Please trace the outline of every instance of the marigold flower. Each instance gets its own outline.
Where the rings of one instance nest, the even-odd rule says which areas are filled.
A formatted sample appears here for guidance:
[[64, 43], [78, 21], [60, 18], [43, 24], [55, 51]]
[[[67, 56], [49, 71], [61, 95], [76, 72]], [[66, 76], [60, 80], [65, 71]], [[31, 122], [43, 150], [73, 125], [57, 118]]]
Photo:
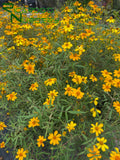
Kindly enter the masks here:
[[1, 144], [0, 142], [0, 148], [5, 148], [5, 144], [4, 140]]
[[42, 144], [42, 147], [44, 147], [44, 143], [43, 142], [47, 140], [43, 138], [45, 137], [42, 136], [38, 136], [40, 137], [36, 140], [38, 141], [37, 144], [39, 148]]
[[45, 81], [44, 82], [44, 83], [47, 87], [48, 85], [52, 86], [52, 84], [53, 84], [58, 80], [55, 78], [51, 78]]
[[120, 153], [118, 148], [116, 147], [115, 146], [116, 153], [115, 151], [111, 151], [110, 156], [110, 160], [119, 160], [120, 158]]
[[117, 88], [120, 88], [120, 79], [116, 79], [116, 77], [113, 81], [113, 86]]
[[28, 127], [30, 128], [31, 127], [39, 126], [41, 125], [37, 122], [39, 122], [38, 117], [32, 117], [34, 118], [30, 119]]
[[93, 124], [91, 124], [92, 128], [90, 128], [90, 133], [96, 133], [96, 137], [97, 136], [103, 132], [103, 128], [102, 130], [103, 124], [102, 123], [98, 125], [98, 123], [97, 121], [95, 125]]
[[77, 84], [81, 84], [82, 82], [82, 77], [78, 75], [74, 75], [74, 78], [71, 80]]
[[69, 31], [67, 32], [69, 32], [74, 29], [74, 26], [72, 24], [68, 24], [65, 26], [64, 27], [65, 32]]
[[37, 90], [38, 84], [36, 81], [35, 83], [30, 85], [32, 86], [28, 89], [33, 91], [36, 90]]
[[114, 77], [115, 75], [118, 79], [120, 76], [120, 69], [118, 70], [114, 70]]
[[65, 42], [62, 46], [62, 47], [65, 51], [65, 49], [70, 49], [73, 45], [72, 46], [71, 42]]
[[91, 112], [94, 114], [91, 116], [96, 117], [96, 115], [97, 111], [100, 115], [101, 111], [100, 110], [93, 108], [91, 108], [90, 111]]
[[[98, 149], [95, 145], [93, 145], [93, 149], [88, 148], [90, 149], [88, 149], [89, 153], [88, 152], [87, 157], [89, 157], [90, 159], [88, 160], [97, 160], [102, 158], [101, 154], [100, 156], [100, 151]], [[90, 157], [91, 157], [92, 158], [90, 158]]]
[[31, 73], [34, 74], [34, 70], [35, 64], [29, 64], [31, 63], [27, 64], [24, 64], [24, 69], [26, 69], [26, 73], [27, 71], [30, 75]]
[[105, 144], [103, 144], [107, 142], [107, 140], [103, 137], [101, 138], [97, 137], [97, 141], [98, 141], [100, 142], [96, 144], [99, 150], [101, 148], [103, 152], [107, 151], [105, 150], [110, 148]]
[[77, 59], [77, 62], [80, 58], [81, 59], [79, 54], [75, 53], [74, 55], [71, 51], [71, 55], [68, 57], [74, 61], [76, 61]]
[[74, 123], [73, 122], [72, 120], [71, 122], [67, 124], [66, 128], [67, 128], [70, 133], [72, 131], [70, 130], [75, 130], [75, 128], [74, 127], [78, 124]]
[[111, 92], [110, 88], [112, 87], [108, 84], [103, 84], [102, 89], [106, 92]]
[[78, 99], [82, 99], [84, 95], [84, 93], [80, 91], [80, 87], [77, 89], [75, 89], [73, 88], [72, 96], [74, 96]]
[[113, 101], [113, 108], [114, 106], [116, 110], [119, 114], [120, 116], [120, 102], [119, 101], [115, 101], [114, 103]]
[[26, 153], [28, 153], [26, 150], [25, 152], [23, 148], [20, 149], [19, 148], [16, 156], [17, 159], [22, 160], [24, 159], [22, 158], [26, 158]]
[[59, 93], [54, 90], [52, 92], [51, 90], [48, 94], [48, 97], [53, 99], [57, 96], [59, 96], [57, 94]]
[[105, 70], [101, 71], [101, 72], [104, 78], [105, 77], [109, 76], [111, 76], [109, 75], [113, 73], [106, 71], [108, 70]]
[[7, 127], [4, 122], [1, 122], [0, 120], [0, 130], [4, 130], [5, 127]]
[[48, 139], [50, 140], [50, 144], [56, 145], [57, 143], [58, 145], [60, 140], [61, 142], [61, 137], [60, 139], [61, 135], [60, 133], [59, 135], [57, 130], [53, 133], [55, 134], [51, 133], [49, 134]]
[[10, 100], [15, 101], [15, 99], [17, 99], [16, 95], [18, 94], [14, 92], [12, 92], [12, 93], [6, 96], [8, 101]]
[[65, 89], [66, 90], [64, 94], [65, 95], [67, 95], [67, 93], [69, 97], [70, 96], [72, 95], [72, 87], [69, 86], [71, 85], [67, 85], [67, 87], [63, 89]]
[[93, 80], [92, 81], [92, 82], [97, 81], [97, 78], [92, 74], [91, 74], [89, 79]]

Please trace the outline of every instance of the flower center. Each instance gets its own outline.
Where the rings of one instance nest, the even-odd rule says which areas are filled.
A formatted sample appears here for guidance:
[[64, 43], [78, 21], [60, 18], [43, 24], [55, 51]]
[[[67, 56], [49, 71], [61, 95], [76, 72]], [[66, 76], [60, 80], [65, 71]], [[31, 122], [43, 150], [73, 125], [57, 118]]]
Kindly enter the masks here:
[[56, 140], [56, 136], [53, 136], [53, 139]]
[[104, 144], [102, 141], [98, 142], [102, 145]]
[[98, 131], [99, 128], [97, 127], [94, 128]]
[[120, 160], [120, 156], [115, 156], [115, 160]]
[[19, 157], [23, 157], [23, 153], [21, 153], [20, 152]]

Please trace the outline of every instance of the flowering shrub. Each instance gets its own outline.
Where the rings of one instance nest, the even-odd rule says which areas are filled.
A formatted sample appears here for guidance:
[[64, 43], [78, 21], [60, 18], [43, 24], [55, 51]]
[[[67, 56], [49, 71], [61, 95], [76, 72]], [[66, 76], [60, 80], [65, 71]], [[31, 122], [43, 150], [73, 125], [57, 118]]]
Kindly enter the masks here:
[[[1, 15], [0, 28], [1, 26], [0, 39], [1, 43], [0, 48], [0, 97], [1, 101], [0, 106], [1, 111], [0, 114], [1, 119], [0, 124], [0, 133], [2, 140], [0, 147], [6, 149], [11, 148], [16, 159], [23, 160], [23, 159], [30, 160], [63, 160], [82, 159], [96, 160], [100, 159], [105, 160], [116, 160], [120, 159], [119, 146], [116, 146], [114, 136], [119, 139], [120, 107], [120, 29], [116, 19], [107, 16], [103, 23], [102, 15], [103, 11], [91, 0], [85, 9], [77, 0], [72, 7], [66, 6], [61, 12], [57, 11], [52, 15], [47, 12], [37, 16], [45, 18], [52, 17], [53, 21], [44, 23], [23, 24], [14, 19], [13, 23], [10, 22], [9, 16], [2, 18], [4, 13], [1, 8]], [[61, 20], [57, 23], [53, 22], [59, 17]], [[2, 131], [7, 130], [5, 134]], [[25, 14], [22, 18], [26, 18]], [[35, 16], [34, 11], [32, 16]]]

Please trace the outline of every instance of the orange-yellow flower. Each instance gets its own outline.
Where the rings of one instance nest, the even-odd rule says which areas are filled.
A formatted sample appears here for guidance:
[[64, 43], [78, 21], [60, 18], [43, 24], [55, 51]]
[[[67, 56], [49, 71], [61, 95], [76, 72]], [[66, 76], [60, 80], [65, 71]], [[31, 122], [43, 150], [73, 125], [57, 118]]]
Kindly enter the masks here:
[[74, 89], [73, 87], [73, 91], [72, 96], [74, 96], [78, 99], [81, 99], [83, 97], [84, 93], [80, 91], [80, 86], [78, 89]]
[[79, 54], [75, 53], [74, 55], [71, 51], [70, 53], [72, 54], [68, 57], [74, 61], [81, 59]]
[[19, 148], [16, 156], [17, 159], [22, 160], [24, 159], [22, 158], [26, 158], [26, 153], [28, 153], [27, 149], [25, 152], [23, 148], [20, 149]]
[[93, 124], [91, 124], [92, 128], [90, 128], [90, 133], [96, 133], [96, 136], [100, 136], [98, 135], [101, 134], [103, 131], [102, 126], [103, 128], [103, 124], [102, 123], [98, 125], [98, 123], [97, 121], [95, 125]]
[[32, 86], [28, 89], [33, 91], [36, 90], [37, 90], [38, 84], [36, 81], [35, 83], [30, 85]]
[[74, 123], [73, 122], [72, 120], [71, 122], [67, 124], [66, 128], [67, 128], [70, 133], [72, 131], [70, 130], [75, 130], [75, 128], [74, 127], [78, 124]]
[[105, 150], [110, 148], [105, 144], [103, 144], [107, 142], [107, 140], [103, 137], [101, 138], [97, 137], [97, 141], [100, 142], [96, 144], [99, 150], [101, 148], [103, 152], [107, 151]]
[[92, 81], [92, 82], [97, 81], [97, 78], [92, 74], [91, 74], [89, 79], [93, 80]]
[[103, 84], [102, 89], [106, 92], [111, 92], [110, 88], [112, 87], [108, 84]]
[[0, 130], [4, 130], [5, 127], [7, 127], [4, 122], [0, 122]]
[[87, 157], [91, 158], [88, 160], [96, 160], [101, 159], [102, 155], [101, 157], [100, 152], [98, 149], [95, 145], [93, 145], [93, 149], [88, 148], [89, 154], [88, 152]]
[[115, 149], [117, 151], [111, 151], [110, 156], [110, 160], [119, 160], [120, 158], [120, 153], [118, 148], [116, 146]]
[[66, 90], [64, 94], [65, 95], [67, 95], [67, 93], [69, 97], [70, 96], [72, 95], [72, 87], [69, 86], [71, 85], [67, 85], [67, 87], [63, 89], [65, 89]]
[[43, 138], [45, 137], [42, 136], [38, 136], [40, 137], [36, 140], [38, 141], [37, 144], [39, 148], [42, 144], [42, 147], [44, 147], [44, 143], [43, 142], [47, 140]]
[[58, 80], [55, 78], [51, 78], [45, 81], [44, 82], [44, 83], [47, 87], [48, 85], [52, 86], [52, 84], [53, 84]]
[[59, 93], [54, 90], [52, 92], [51, 90], [48, 94], [48, 97], [53, 99], [57, 96], [59, 96], [57, 94]]
[[8, 101], [10, 100], [15, 101], [15, 99], [17, 99], [16, 95], [18, 94], [14, 92], [12, 92], [12, 93], [6, 96]]
[[61, 135], [60, 133], [59, 135], [57, 130], [53, 133], [55, 134], [51, 133], [49, 134], [48, 139], [50, 140], [50, 144], [56, 145], [57, 143], [58, 145], [60, 140], [61, 142], [61, 137], [60, 139]]
[[1, 144], [0, 142], [0, 148], [5, 148], [5, 144], [4, 140]]
[[34, 118], [30, 119], [28, 127], [30, 128], [31, 127], [40, 126], [38, 117], [32, 117]]
[[113, 108], [114, 106], [116, 110], [119, 114], [120, 116], [120, 102], [119, 101], [115, 101], [114, 103], [113, 101]]
[[24, 69], [26, 69], [26, 73], [27, 71], [30, 75], [31, 73], [34, 74], [34, 70], [35, 64], [28, 63], [30, 64], [24, 64]]

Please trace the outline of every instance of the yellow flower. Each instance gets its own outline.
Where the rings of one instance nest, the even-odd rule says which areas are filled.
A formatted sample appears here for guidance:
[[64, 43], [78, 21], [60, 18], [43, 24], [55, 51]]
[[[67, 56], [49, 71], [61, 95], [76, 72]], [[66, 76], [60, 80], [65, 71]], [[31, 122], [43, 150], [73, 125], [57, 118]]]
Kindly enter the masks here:
[[51, 133], [49, 134], [48, 139], [50, 140], [50, 144], [56, 145], [57, 143], [58, 145], [60, 140], [61, 142], [61, 137], [60, 139], [61, 135], [60, 133], [59, 135], [57, 130], [53, 133], [55, 134]]
[[93, 117], [97, 117], [96, 116], [97, 111], [99, 113], [101, 113], [101, 111], [97, 109], [93, 108], [91, 108], [90, 112], [94, 113], [93, 114]]
[[74, 29], [74, 26], [72, 24], [68, 24], [65, 26], [64, 27], [65, 32], [69, 31], [67, 32], [69, 32]]
[[79, 55], [81, 55], [83, 51], [84, 52], [85, 52], [85, 48], [84, 50], [83, 45], [80, 45], [76, 47], [75, 51], [79, 51]]
[[62, 52], [62, 48], [58, 47], [57, 50], [58, 48], [58, 52]]
[[69, 86], [71, 85], [67, 85], [67, 87], [63, 89], [65, 89], [66, 90], [64, 94], [65, 95], [67, 95], [67, 93], [69, 97], [70, 96], [72, 95], [72, 87]]
[[55, 78], [51, 78], [45, 81], [44, 82], [44, 83], [47, 87], [48, 85], [52, 86], [52, 84], [53, 84], [58, 80]]
[[99, 99], [97, 98], [96, 97], [94, 101], [93, 101], [96, 106], [98, 104], [97, 100]]
[[35, 83], [30, 85], [32, 86], [28, 89], [33, 91], [36, 90], [37, 90], [38, 84], [36, 81]]
[[42, 136], [38, 136], [40, 137], [36, 140], [39, 141], [37, 143], [39, 148], [42, 144], [42, 147], [44, 147], [44, 143], [43, 142], [47, 140], [43, 138], [45, 137]]
[[62, 135], [65, 136], [66, 135], [66, 131], [63, 131]]
[[114, 103], [113, 101], [113, 108], [114, 106], [116, 110], [119, 114], [120, 116], [120, 102], [119, 101], [115, 101]]
[[48, 94], [48, 97], [53, 99], [57, 96], [59, 96], [57, 94], [59, 93], [54, 90], [52, 92], [51, 90]]
[[120, 88], [120, 79], [116, 79], [116, 77], [113, 81], [113, 86], [119, 88]]
[[73, 88], [72, 96], [74, 96], [78, 99], [79, 99], [83, 98], [84, 94], [84, 93], [80, 91], [80, 87], [77, 89], [75, 89]]
[[69, 9], [67, 5], [63, 11], [64, 12], [71, 12], [72, 10], [73, 9]]
[[96, 133], [96, 137], [97, 136], [103, 132], [103, 128], [102, 130], [103, 125], [102, 122], [99, 126], [98, 123], [97, 121], [95, 125], [93, 124], [91, 124], [92, 128], [90, 128], [90, 133]]
[[28, 130], [26, 129], [28, 128], [24, 127], [24, 131]]
[[99, 150], [101, 148], [103, 152], [107, 151], [105, 150], [110, 148], [105, 144], [103, 144], [107, 142], [107, 140], [103, 137], [101, 138], [97, 137], [97, 141], [98, 141], [100, 142], [96, 144]]
[[34, 60], [36, 58], [33, 54], [29, 59]]
[[26, 69], [26, 73], [27, 71], [30, 75], [31, 73], [34, 74], [34, 70], [35, 64], [29, 64], [31, 63], [27, 64], [24, 64], [24, 69]]
[[73, 122], [72, 120], [71, 122], [67, 124], [66, 128], [67, 128], [70, 133], [72, 131], [70, 130], [75, 130], [75, 128], [74, 127], [78, 124], [74, 123]]
[[110, 88], [112, 87], [108, 84], [103, 84], [102, 89], [106, 92], [111, 92]]
[[5, 148], [5, 144], [4, 140], [1, 144], [0, 142], [0, 148]]
[[[52, 105], [53, 105], [55, 98], [52, 99], [48, 98], [50, 99], [47, 98], [45, 102], [44, 101], [43, 105], [47, 105], [45, 104], [50, 105], [50, 101]], [[49, 107], [48, 106], [48, 108], [49, 108]]]
[[116, 147], [115, 146], [116, 153], [115, 151], [111, 151], [110, 156], [110, 160], [120, 160], [120, 153], [118, 148]]
[[79, 54], [75, 53], [74, 55], [71, 51], [70, 53], [72, 54], [68, 57], [74, 61], [81, 59]]
[[71, 80], [77, 84], [81, 84], [82, 82], [82, 77], [78, 75], [74, 75], [74, 78]]
[[[93, 147], [93, 149], [88, 148], [90, 149], [88, 149], [89, 153], [88, 152], [87, 157], [89, 157], [90, 159], [88, 160], [97, 160], [102, 158], [102, 155], [101, 157], [100, 152], [97, 147], [96, 148], [94, 144]], [[92, 158], [90, 158], [90, 157], [91, 157]]]
[[82, 76], [81, 79], [82, 77], [82, 83], [83, 81], [86, 85], [87, 81], [87, 77]]
[[71, 42], [65, 42], [62, 46], [62, 47], [65, 51], [65, 49], [70, 49], [73, 45], [72, 46]]
[[0, 122], [0, 130], [4, 130], [5, 127], [7, 127], [4, 122]]
[[74, 72], [69, 72], [69, 77], [74, 77], [76, 74], [76, 72], [72, 71]]
[[15, 101], [15, 99], [17, 99], [16, 95], [18, 94], [14, 92], [12, 92], [12, 93], [6, 96], [8, 101], [10, 100]]
[[113, 73], [106, 71], [108, 70], [105, 70], [101, 71], [101, 72], [104, 78], [105, 77], [106, 77], [110, 75], [111, 74]]
[[16, 158], [20, 159], [18, 160], [23, 160], [23, 158], [26, 158], [26, 153], [28, 152], [23, 150], [25, 149], [22, 148], [20, 150], [19, 148], [16, 156]]
[[110, 17], [110, 18], [106, 20], [106, 22], [113, 23], [115, 22], [115, 18], [114, 20], [113, 17]]
[[118, 79], [120, 76], [120, 69], [118, 70], [114, 70], [114, 77], [115, 75]]
[[41, 125], [37, 122], [39, 122], [38, 117], [35, 118], [34, 116], [29, 122], [28, 128], [29, 126], [29, 128], [32, 127], [39, 126]]
[[89, 79], [93, 80], [92, 81], [92, 82], [97, 81], [97, 78], [92, 74], [91, 74]]

